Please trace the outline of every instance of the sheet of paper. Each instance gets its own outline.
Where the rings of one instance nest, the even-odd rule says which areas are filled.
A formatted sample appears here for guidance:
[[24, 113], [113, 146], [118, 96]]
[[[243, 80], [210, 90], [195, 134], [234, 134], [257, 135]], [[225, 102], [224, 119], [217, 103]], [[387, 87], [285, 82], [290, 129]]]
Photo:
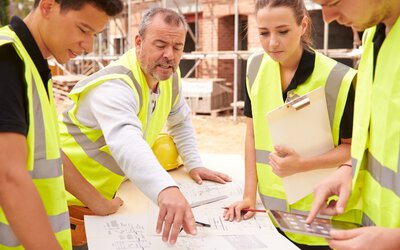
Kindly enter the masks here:
[[151, 249], [152, 243], [146, 235], [147, 229], [147, 216], [143, 214], [139, 214], [135, 215], [122, 215], [100, 216], [85, 216], [85, 227], [88, 243], [88, 248], [91, 250], [113, 250], [142, 249]]
[[228, 198], [233, 198], [237, 200], [241, 199], [243, 191], [243, 184], [240, 182], [231, 182], [224, 184], [214, 183], [216, 182], [205, 181], [200, 185], [191, 180], [182, 180], [177, 182], [181, 191], [192, 207], [205, 204], [213, 203], [212, 200], [222, 200]]
[[[246, 220], [241, 220], [240, 222], [234, 221], [232, 222], [224, 220], [223, 215], [224, 210], [220, 207], [204, 206], [192, 209], [195, 220], [210, 225], [210, 227], [197, 226], [198, 235], [203, 237], [213, 235], [240, 235], [264, 233], [277, 232], [267, 213], [257, 213], [253, 218]], [[148, 233], [150, 235], [158, 235], [155, 230], [157, 221], [158, 211], [158, 207], [151, 204], [148, 215], [148, 226], [149, 224]], [[184, 231], [182, 231], [181, 235], [186, 235]]]
[[[278, 233], [274, 234], [264, 235], [259, 234], [257, 235], [234, 235], [218, 236], [196, 237], [179, 237], [175, 246], [171, 246], [167, 249], [180, 250], [222, 250], [220, 249], [229, 250], [258, 250], [265, 249], [294, 250], [298, 249], [298, 248]], [[159, 249], [165, 249], [160, 247]]]
[[193, 209], [193, 213], [196, 220], [201, 222], [206, 223], [211, 225], [211, 227], [198, 227], [198, 232], [202, 233], [204, 232], [211, 235], [242, 235], [264, 233], [276, 232], [276, 229], [270, 219], [267, 213], [257, 213], [253, 218], [246, 220], [241, 220], [240, 222], [234, 221], [230, 222], [225, 220], [223, 216], [224, 209], [220, 207], [201, 207]]
[[142, 214], [130, 215], [91, 216], [85, 216], [85, 224], [89, 250], [136, 250], [153, 249], [162, 250], [166, 249], [189, 250], [213, 250], [222, 249], [226, 250], [269, 249], [277, 249], [288, 250], [297, 249], [292, 243], [275, 231], [266, 232], [265, 230], [260, 230], [251, 234], [229, 235], [220, 236], [216, 235], [212, 235], [203, 231], [199, 232], [197, 236], [191, 236], [181, 235], [174, 246], [172, 246], [162, 241], [160, 236], [146, 235], [147, 225], [147, 220], [146, 215]]
[[[318, 88], [307, 94], [310, 100], [310, 104], [299, 110], [284, 105], [268, 113], [267, 117], [271, 138], [273, 145], [281, 145], [289, 147], [293, 149], [302, 156], [308, 157], [322, 154], [330, 150], [334, 147], [326, 103], [325, 93], [323, 88]], [[287, 177], [283, 177], [283, 183], [286, 193], [287, 201], [291, 204], [301, 199], [307, 195], [313, 192], [313, 187], [323, 179], [335, 171], [335, 168], [329, 168], [327, 169], [321, 169], [298, 173]]]

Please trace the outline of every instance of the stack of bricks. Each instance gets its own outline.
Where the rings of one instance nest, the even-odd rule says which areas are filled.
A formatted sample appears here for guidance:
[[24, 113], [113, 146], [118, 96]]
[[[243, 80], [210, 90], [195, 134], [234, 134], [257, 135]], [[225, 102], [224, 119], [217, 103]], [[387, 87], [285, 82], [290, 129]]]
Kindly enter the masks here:
[[58, 76], [53, 76], [53, 93], [58, 113], [65, 109], [69, 102], [68, 94], [78, 81], [82, 80], [85, 76], [83, 75], [56, 75]]

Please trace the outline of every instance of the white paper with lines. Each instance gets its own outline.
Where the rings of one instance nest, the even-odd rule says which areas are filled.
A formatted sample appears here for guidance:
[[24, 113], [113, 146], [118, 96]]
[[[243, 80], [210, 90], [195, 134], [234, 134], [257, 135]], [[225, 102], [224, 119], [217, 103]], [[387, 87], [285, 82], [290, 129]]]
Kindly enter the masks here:
[[264, 233], [276, 232], [276, 230], [268, 215], [265, 213], [257, 213], [253, 218], [246, 220], [241, 220], [240, 222], [234, 221], [232, 222], [224, 220], [223, 215], [224, 209], [217, 207], [201, 207], [193, 209], [193, 213], [196, 220], [205, 223], [212, 225], [210, 228], [206, 227], [197, 227], [199, 234], [207, 233], [213, 235], [242, 235]]
[[199, 235], [195, 236], [189, 236], [181, 235], [174, 246], [167, 243], [163, 242], [159, 236], [153, 236], [145, 234], [146, 228], [146, 216], [139, 214], [134, 215], [119, 215], [103, 216], [85, 216], [86, 233], [88, 241], [88, 250], [155, 250], [217, 250], [221, 249], [228, 250], [245, 250], [270, 249], [291, 250], [297, 248], [282, 236], [276, 232], [273, 234], [264, 234], [262, 230], [258, 234], [240, 235], [229, 235], [221, 236], [211, 235], [203, 236]]
[[228, 250], [267, 249], [279, 243], [282, 249], [282, 246], [288, 246], [287, 241], [274, 237], [272, 241], [267, 241], [260, 235], [245, 235], [227, 236], [203, 235], [191, 236], [181, 235], [174, 246], [169, 245], [161, 240], [161, 237], [148, 235], [146, 233], [146, 216], [139, 214], [134, 215], [122, 215], [100, 216], [85, 216], [85, 224], [89, 250], [133, 250], [156, 249], [161, 250], [165, 249], [194, 250], [211, 250], [224, 249]]
[[181, 191], [191, 206], [191, 207], [195, 207], [230, 198], [234, 198], [237, 200], [241, 199], [243, 191], [243, 184], [240, 182], [231, 182], [224, 184], [214, 183], [216, 182], [204, 181], [200, 186], [191, 180], [184, 180], [180, 181], [176, 181]]
[[[241, 220], [240, 222], [234, 221], [232, 222], [224, 220], [223, 215], [224, 210], [220, 207], [214, 207], [208, 206], [206, 207], [200, 207], [192, 209], [195, 220], [203, 223], [210, 224], [212, 227], [207, 227], [197, 226], [198, 235], [203, 237], [213, 235], [242, 235], [277, 232], [269, 217], [266, 213], [257, 213], [253, 218], [246, 220]], [[148, 225], [148, 235], [160, 235], [155, 232], [156, 222], [158, 215], [158, 207], [151, 205], [149, 210]], [[182, 231], [181, 235], [185, 235], [184, 231]]]

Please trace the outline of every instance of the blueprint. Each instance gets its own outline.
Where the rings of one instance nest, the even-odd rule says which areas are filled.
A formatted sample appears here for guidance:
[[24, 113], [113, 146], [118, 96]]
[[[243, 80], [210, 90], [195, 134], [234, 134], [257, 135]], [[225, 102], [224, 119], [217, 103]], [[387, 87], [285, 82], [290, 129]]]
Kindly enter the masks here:
[[177, 181], [178, 186], [185, 197], [191, 205], [193, 207], [210, 203], [210, 202], [222, 200], [228, 198], [232, 199], [233, 198], [237, 200], [241, 199], [243, 191], [243, 184], [239, 182], [229, 182], [225, 184], [221, 184], [213, 182], [208, 181], [204, 181], [201, 185], [196, 184], [193, 180], [183, 180], [181, 181]]
[[145, 215], [141, 214], [133, 215], [121, 215], [99, 216], [85, 216], [85, 224], [89, 250], [143, 250], [147, 249], [162, 250], [166, 249], [177, 250], [217, 250], [221, 249], [228, 250], [245, 250], [268, 249], [293, 250], [297, 248], [291, 243], [278, 233], [274, 231], [269, 232], [262, 230], [254, 234], [240, 235], [210, 235], [204, 232], [200, 232], [195, 236], [180, 235], [175, 245], [171, 245], [162, 241], [160, 236], [152, 236], [146, 234], [147, 220]]
[[[224, 210], [220, 207], [214, 207], [210, 206], [203, 207], [203, 206], [192, 209], [195, 220], [210, 225], [210, 227], [197, 226], [198, 235], [203, 236], [216, 235], [220, 236], [225, 235], [235, 235], [258, 234], [262, 232], [266, 233], [277, 232], [267, 213], [258, 213], [253, 217], [247, 220], [241, 220], [240, 222], [234, 221], [224, 221], [223, 214]], [[158, 235], [155, 230], [158, 216], [158, 207], [154, 205], [150, 205], [148, 216], [148, 223], [149, 227], [147, 231], [149, 235]], [[183, 231], [181, 234], [186, 235]]]

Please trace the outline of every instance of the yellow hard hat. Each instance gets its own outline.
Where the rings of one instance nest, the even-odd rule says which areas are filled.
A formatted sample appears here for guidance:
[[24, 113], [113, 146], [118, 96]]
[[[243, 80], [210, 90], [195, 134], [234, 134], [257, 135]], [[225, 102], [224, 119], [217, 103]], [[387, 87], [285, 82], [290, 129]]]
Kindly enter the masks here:
[[168, 134], [164, 133], [160, 133], [154, 143], [152, 147], [153, 152], [161, 165], [167, 171], [178, 168], [182, 165], [183, 165], [177, 149], [172, 137]]

